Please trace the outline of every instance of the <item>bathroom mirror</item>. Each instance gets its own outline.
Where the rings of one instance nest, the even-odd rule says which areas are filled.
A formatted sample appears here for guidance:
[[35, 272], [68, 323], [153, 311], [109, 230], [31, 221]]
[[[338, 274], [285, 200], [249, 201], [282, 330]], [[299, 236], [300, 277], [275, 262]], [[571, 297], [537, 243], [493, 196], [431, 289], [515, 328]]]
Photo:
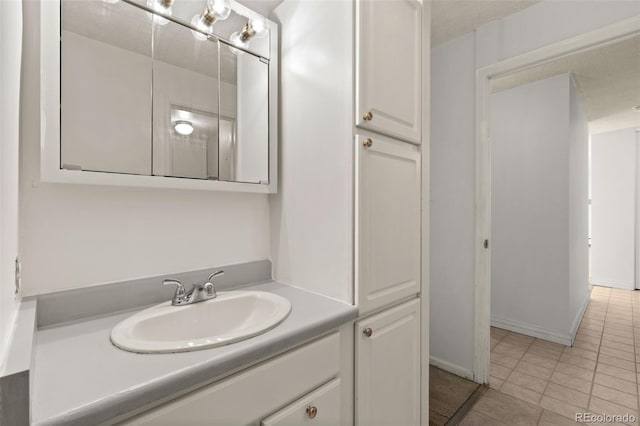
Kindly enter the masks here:
[[[277, 69], [277, 26], [241, 5], [229, 0], [175, 0], [168, 2], [161, 0], [63, 0], [58, 3], [60, 18], [60, 53], [59, 154], [52, 151], [51, 144], [45, 144], [46, 157], [59, 156], [57, 170], [48, 170], [42, 175], [56, 181], [84, 183], [78, 175], [91, 176], [85, 183], [99, 183], [148, 186], [195, 187], [171, 182], [179, 178], [194, 181], [207, 181], [210, 187], [197, 184], [197, 188], [231, 190], [257, 192], [275, 192], [277, 123], [275, 98]], [[214, 8], [220, 9], [221, 5], [233, 9], [210, 22], [206, 19]], [[105, 175], [124, 175], [141, 177], [135, 180]], [[170, 8], [158, 8], [156, 4], [169, 4]], [[268, 188], [256, 190], [246, 185]]]
[[167, 22], [162, 25], [154, 25], [153, 62], [153, 175], [218, 180], [218, 118], [219, 114], [218, 47], [219, 43], [216, 39], [195, 38], [190, 29], [174, 22]]
[[227, 181], [267, 183], [269, 174], [267, 157], [269, 148], [268, 128], [269, 66], [260, 58], [238, 50], [228, 45], [220, 45], [220, 67], [222, 79], [220, 98], [221, 117], [220, 136], [220, 179]]
[[64, 1], [62, 9], [61, 90], [61, 168], [69, 170], [80, 170], [147, 175], [151, 174], [151, 161], [152, 55], [152, 22], [146, 12], [121, 2], [114, 3], [87, 1]]

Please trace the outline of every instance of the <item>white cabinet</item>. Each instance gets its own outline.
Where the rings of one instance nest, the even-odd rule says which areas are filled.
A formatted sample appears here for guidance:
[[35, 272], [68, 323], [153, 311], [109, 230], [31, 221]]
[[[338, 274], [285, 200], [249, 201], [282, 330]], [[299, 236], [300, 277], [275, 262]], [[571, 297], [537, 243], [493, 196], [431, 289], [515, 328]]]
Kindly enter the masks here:
[[[282, 355], [223, 380], [204, 387], [125, 421], [122, 425], [133, 426], [151, 425], [155, 426], [196, 425], [255, 425], [271, 413], [339, 376], [340, 372], [340, 337], [338, 332], [296, 349], [292, 350]], [[340, 406], [331, 414], [332, 407], [327, 406], [327, 410], [322, 410], [324, 415], [340, 419]], [[327, 404], [326, 399], [322, 399], [322, 405]], [[339, 385], [337, 389], [338, 395], [340, 391]]]
[[356, 0], [356, 126], [378, 132], [417, 144], [421, 142], [422, 62], [422, 4], [417, 0]]
[[[281, 25], [281, 104], [284, 120], [281, 125], [280, 166], [282, 192], [270, 199], [272, 248], [275, 278], [358, 306], [362, 320], [357, 326], [355, 340], [360, 352], [352, 366], [359, 385], [354, 394], [358, 405], [357, 424], [363, 426], [381, 424], [418, 425], [420, 420], [419, 389], [420, 325], [418, 321], [420, 285], [421, 201], [421, 182], [422, 88], [423, 70], [428, 83], [428, 69], [422, 70], [422, 2], [418, 0], [368, 0], [324, 1], [284, 0], [274, 12]], [[367, 339], [362, 336], [360, 326], [376, 319], [388, 323]], [[412, 299], [409, 316], [395, 320], [396, 305]], [[379, 369], [387, 362], [399, 365], [397, 372], [392, 369]], [[403, 391], [395, 394], [396, 372], [402, 383], [398, 387]], [[343, 403], [344, 413], [352, 409]], [[370, 138], [370, 146], [363, 145]]]
[[333, 380], [306, 396], [302, 398], [262, 421], [261, 426], [297, 426], [301, 425], [318, 426], [334, 426], [340, 424], [341, 405], [340, 384], [340, 378]]
[[356, 281], [359, 306], [361, 314], [371, 311], [420, 292], [420, 153], [415, 146], [379, 136], [367, 136], [357, 135], [356, 140], [357, 163], [356, 196]]
[[356, 395], [356, 424], [361, 426], [390, 425], [420, 425], [420, 304], [418, 298], [403, 304], [357, 322], [355, 339], [356, 373], [355, 381]]

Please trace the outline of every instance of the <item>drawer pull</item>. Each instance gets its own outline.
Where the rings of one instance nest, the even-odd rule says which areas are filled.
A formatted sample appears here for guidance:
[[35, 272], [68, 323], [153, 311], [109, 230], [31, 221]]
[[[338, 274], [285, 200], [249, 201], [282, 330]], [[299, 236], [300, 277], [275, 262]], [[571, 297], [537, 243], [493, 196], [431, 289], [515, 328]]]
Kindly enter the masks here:
[[368, 328], [363, 329], [363, 334], [367, 337], [371, 337], [373, 333], [372, 329], [367, 327]]
[[371, 121], [373, 117], [373, 114], [370, 112], [366, 112], [368, 113], [363, 114], [363, 120], [366, 121]]
[[371, 147], [373, 143], [372, 140], [373, 139], [368, 138], [363, 141], [363, 146], [367, 148]]
[[306, 408], [306, 412], [310, 419], [311, 417], [311, 419], [315, 418], [318, 412], [318, 411], [317, 407], [311, 405]]

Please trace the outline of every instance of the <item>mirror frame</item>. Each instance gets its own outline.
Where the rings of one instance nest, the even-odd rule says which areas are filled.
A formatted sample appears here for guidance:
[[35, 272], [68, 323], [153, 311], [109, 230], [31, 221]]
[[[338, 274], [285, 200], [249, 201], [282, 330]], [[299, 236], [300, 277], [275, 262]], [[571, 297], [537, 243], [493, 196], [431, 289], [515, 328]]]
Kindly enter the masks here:
[[[154, 176], [60, 169], [61, 147], [60, 95], [61, 85], [61, 49], [60, 45], [61, 23], [61, 0], [40, 0], [40, 172], [40, 182], [49, 183], [82, 184], [116, 186], [238, 192], [271, 194], [277, 193], [278, 181], [278, 125], [279, 121], [278, 106], [278, 79], [279, 73], [278, 48], [279, 32], [277, 24], [267, 18], [266, 21], [271, 32], [269, 70], [269, 183], [265, 184], [193, 179], [174, 177]], [[242, 15], [249, 17], [260, 15], [235, 1], [231, 0], [232, 9]]]

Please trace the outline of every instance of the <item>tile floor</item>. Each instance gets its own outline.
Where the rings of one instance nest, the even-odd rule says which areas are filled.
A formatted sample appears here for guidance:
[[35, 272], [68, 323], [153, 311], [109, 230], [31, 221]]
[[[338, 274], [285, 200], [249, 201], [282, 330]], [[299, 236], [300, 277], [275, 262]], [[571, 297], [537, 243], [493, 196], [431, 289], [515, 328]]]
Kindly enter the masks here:
[[430, 365], [429, 390], [429, 422], [430, 426], [443, 426], [447, 424], [480, 385]]
[[591, 293], [591, 300], [577, 333], [574, 346], [570, 347], [495, 328], [491, 329], [491, 346], [490, 389], [477, 403], [461, 424], [466, 425], [554, 425], [574, 424], [575, 414], [585, 412], [610, 415], [627, 414], [635, 416], [636, 421], [625, 424], [638, 425], [638, 394], [640, 379], [640, 291], [628, 291], [595, 286]]

